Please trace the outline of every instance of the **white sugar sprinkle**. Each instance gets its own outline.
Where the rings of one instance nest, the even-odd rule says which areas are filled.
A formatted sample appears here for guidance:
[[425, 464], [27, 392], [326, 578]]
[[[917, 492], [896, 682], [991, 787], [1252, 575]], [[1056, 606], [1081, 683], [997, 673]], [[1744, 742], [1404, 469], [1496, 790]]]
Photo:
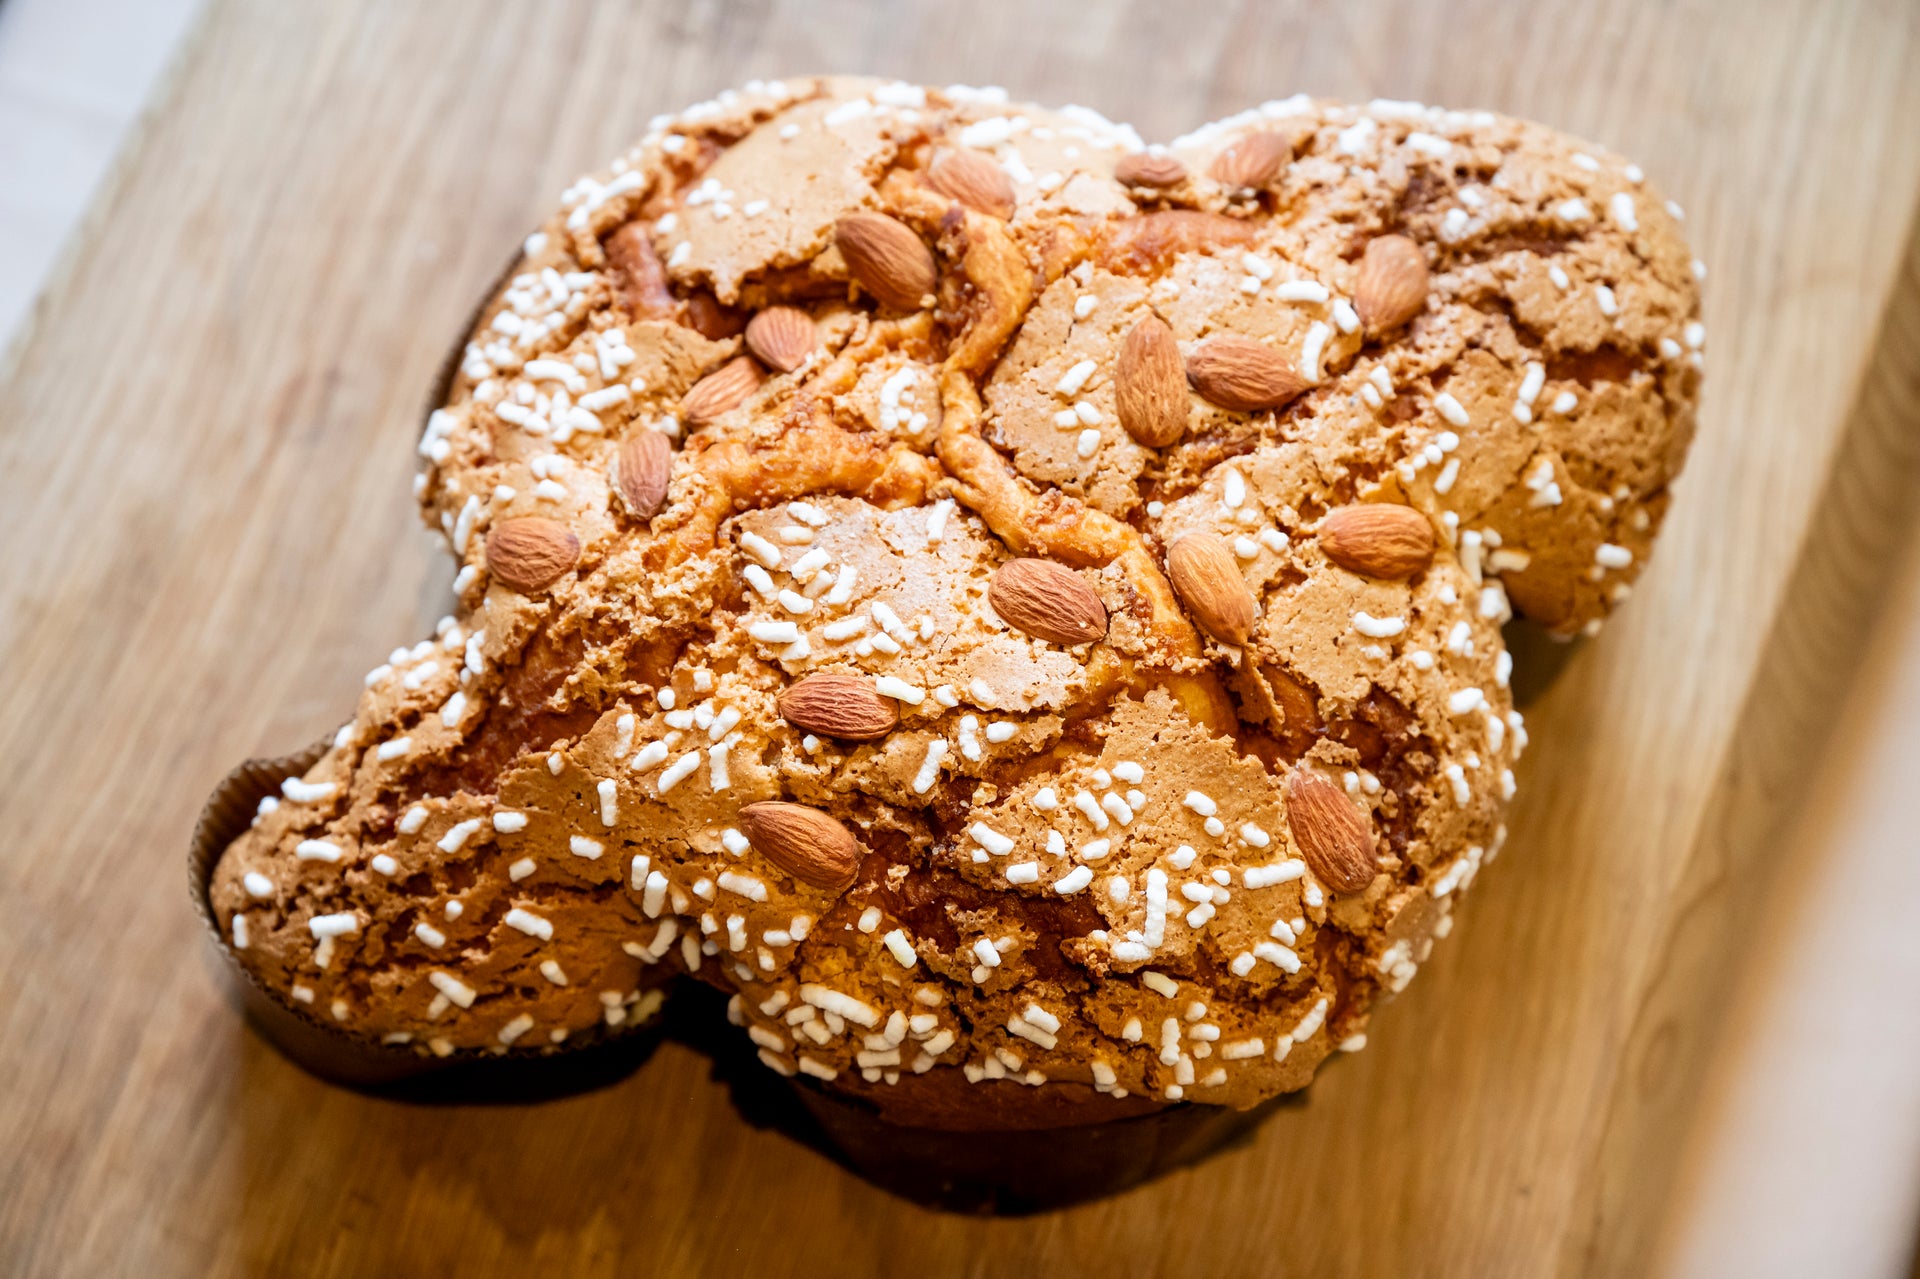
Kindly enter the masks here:
[[875, 689], [880, 695], [898, 700], [910, 705], [919, 705], [926, 697], [925, 691], [894, 676], [883, 675], [875, 677]]
[[793, 644], [801, 638], [797, 625], [790, 621], [772, 621], [751, 624], [748, 628], [749, 635], [757, 641], [770, 644]]
[[506, 912], [503, 921], [510, 927], [541, 940], [551, 940], [554, 931], [550, 921], [518, 907], [514, 907]]
[[905, 968], [913, 968], [917, 961], [917, 956], [911, 943], [904, 931], [897, 928], [888, 932], [883, 938], [883, 942], [899, 964]]
[[1097, 367], [1093, 361], [1083, 359], [1072, 366], [1056, 385], [1055, 390], [1060, 396], [1069, 397], [1077, 395], [1096, 371]]
[[1273, 942], [1263, 942], [1256, 945], [1253, 952], [1257, 958], [1265, 960], [1289, 973], [1298, 972], [1301, 966], [1298, 956], [1292, 950]]
[[1243, 886], [1250, 890], [1263, 888], [1300, 878], [1306, 871], [1305, 863], [1297, 860], [1290, 859], [1268, 865], [1248, 867], [1243, 871]]
[[980, 822], [976, 822], [969, 827], [969, 833], [975, 841], [995, 856], [1004, 856], [1011, 852], [1015, 846], [1015, 841]]
[[688, 751], [662, 772], [656, 783], [658, 793], [665, 794], [669, 792], [681, 781], [691, 774], [698, 768], [701, 757], [700, 751]]
[[1073, 796], [1071, 803], [1094, 827], [1098, 831], [1105, 831], [1109, 825], [1109, 819], [1091, 795], [1084, 791], [1079, 791]]
[[782, 553], [779, 548], [764, 538], [750, 531], [742, 533], [739, 540], [743, 550], [765, 568], [772, 569], [779, 567]]
[[953, 512], [955, 504], [952, 499], [942, 499], [934, 505], [928, 517], [926, 535], [928, 542], [937, 543], [942, 539], [947, 522]]
[[760, 879], [731, 870], [724, 870], [717, 877], [718, 888], [757, 902], [766, 902], [768, 895], [766, 885]]
[[1355, 611], [1352, 621], [1354, 628], [1363, 634], [1373, 638], [1387, 638], [1400, 634], [1405, 628], [1406, 623], [1404, 618], [1398, 617], [1376, 618], [1364, 611]]
[[428, 980], [436, 989], [454, 1004], [464, 1009], [470, 1008], [476, 997], [477, 992], [472, 988], [450, 974], [440, 971], [433, 971], [428, 974]]
[[348, 912], [313, 916], [309, 921], [309, 929], [312, 936], [317, 939], [328, 939], [340, 936], [350, 935], [359, 931], [360, 922], [356, 914]]
[[934, 738], [928, 745], [924, 759], [912, 782], [912, 787], [916, 794], [926, 794], [937, 781], [942, 763], [949, 751], [949, 746], [945, 738]]
[[1624, 191], [1615, 193], [1609, 200], [1609, 211], [1614, 221], [1625, 231], [1630, 233], [1638, 230], [1638, 224], [1634, 200], [1630, 194]]
[[1326, 343], [1332, 333], [1326, 324], [1315, 321], [1309, 328], [1302, 342], [1299, 366], [1302, 376], [1309, 382], [1320, 381], [1322, 359]]
[[299, 841], [295, 848], [296, 858], [303, 861], [321, 861], [335, 864], [342, 859], [342, 851], [339, 846], [329, 841], [310, 839]]
[[294, 802], [315, 802], [330, 797], [337, 789], [337, 784], [331, 782], [309, 783], [297, 778], [286, 778], [281, 784], [282, 795], [288, 800]]

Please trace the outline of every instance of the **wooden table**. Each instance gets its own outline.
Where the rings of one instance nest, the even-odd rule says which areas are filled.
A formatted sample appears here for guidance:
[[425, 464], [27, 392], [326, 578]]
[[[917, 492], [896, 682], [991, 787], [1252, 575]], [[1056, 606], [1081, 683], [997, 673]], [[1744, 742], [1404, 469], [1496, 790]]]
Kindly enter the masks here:
[[[1851, 639], [1878, 606], [1876, 573], [1915, 491], [1897, 395], [1920, 314], [1919, 20], [1910, 4], [1589, 2], [1199, 6], [1030, 0], [1017, 4], [275, 4], [216, 4], [61, 267], [36, 325], [9, 354], [0, 399], [0, 762], [0, 1272], [66, 1274], [797, 1273], [1640, 1274], [1649, 1263], [1683, 1132], [1785, 821], [1849, 677]], [[671, 1045], [617, 1087], [543, 1106], [423, 1109], [323, 1087], [279, 1059], [232, 1017], [204, 963], [182, 880], [184, 838], [206, 788], [232, 761], [303, 744], [345, 714], [371, 657], [419, 634], [441, 610], [449, 568], [415, 518], [406, 487], [421, 398], [440, 354], [509, 247], [570, 181], [639, 134], [647, 117], [752, 76], [828, 68], [1005, 85], [1019, 97], [1089, 103], [1153, 136], [1293, 90], [1499, 108], [1595, 137], [1634, 157], [1685, 206], [1709, 279], [1710, 373], [1704, 426], [1655, 565], [1616, 624], [1579, 654], [1536, 712], [1510, 846], [1406, 1000], [1375, 1021], [1371, 1043], [1247, 1146], [1120, 1198], [1033, 1220], [940, 1217], [891, 1199], [781, 1136], [742, 1124], [702, 1058]]]

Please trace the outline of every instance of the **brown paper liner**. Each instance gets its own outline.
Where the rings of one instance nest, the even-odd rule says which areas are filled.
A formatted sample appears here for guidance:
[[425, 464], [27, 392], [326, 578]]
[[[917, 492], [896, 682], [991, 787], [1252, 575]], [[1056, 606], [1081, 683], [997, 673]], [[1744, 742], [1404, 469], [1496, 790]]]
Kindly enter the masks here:
[[[1306, 1090], [1276, 1097], [1248, 1111], [1181, 1103], [1137, 1117], [1014, 1129], [983, 1125], [966, 1131], [920, 1127], [883, 1120], [873, 1105], [803, 1077], [784, 1078], [763, 1066], [745, 1035], [725, 1021], [725, 994], [690, 979], [669, 1004], [669, 1036], [708, 1056], [743, 1120], [756, 1127], [773, 1129], [811, 1148], [881, 1189], [928, 1207], [963, 1213], [1013, 1215], [1045, 1211], [1122, 1191], [1191, 1164], [1246, 1137], [1274, 1113], [1305, 1104]], [[978, 1087], [1024, 1089], [1023, 1084], [995, 1083]]]
[[1187, 1166], [1249, 1135], [1275, 1110], [1304, 1104], [1305, 1092], [1277, 1096], [1248, 1111], [1183, 1103], [1137, 1117], [1054, 1129], [958, 1132], [905, 1127], [883, 1121], [869, 1107], [808, 1081], [794, 1080], [788, 1087], [822, 1131], [842, 1164], [874, 1184], [915, 1202], [955, 1212], [1014, 1215], [1045, 1211], [1119, 1192]]

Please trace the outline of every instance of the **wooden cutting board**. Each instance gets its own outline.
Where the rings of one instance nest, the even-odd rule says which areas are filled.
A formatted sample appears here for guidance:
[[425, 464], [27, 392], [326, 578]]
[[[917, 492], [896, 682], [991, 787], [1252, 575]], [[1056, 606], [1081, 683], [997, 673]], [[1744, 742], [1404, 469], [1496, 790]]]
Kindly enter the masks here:
[[[256, 3], [214, 5], [0, 373], [0, 815], [0, 1272], [43, 1274], [693, 1273], [1512, 1275], [1644, 1273], [1703, 1063], [1800, 772], [1817, 753], [1909, 481], [1891, 378], [1920, 318], [1919, 13], [1908, 3], [1353, 2], [1344, 4], [846, 3]], [[1497, 108], [1591, 136], [1635, 158], [1685, 207], [1708, 278], [1709, 368], [1704, 425], [1654, 566], [1614, 626], [1576, 655], [1535, 713], [1511, 841], [1408, 996], [1375, 1021], [1370, 1044], [1242, 1148], [1116, 1199], [1034, 1219], [944, 1217], [893, 1200], [793, 1142], [742, 1123], [701, 1057], [671, 1045], [616, 1087], [537, 1107], [423, 1108], [370, 1100], [317, 1083], [268, 1051], [219, 1000], [183, 890], [183, 843], [205, 790], [236, 759], [298, 747], [341, 720], [376, 656], [425, 632], [450, 574], [407, 497], [420, 402], [442, 352], [505, 254], [570, 180], [639, 135], [647, 118], [746, 78], [819, 68], [1006, 85], [1017, 97], [1090, 104], [1155, 136], [1294, 90]]]

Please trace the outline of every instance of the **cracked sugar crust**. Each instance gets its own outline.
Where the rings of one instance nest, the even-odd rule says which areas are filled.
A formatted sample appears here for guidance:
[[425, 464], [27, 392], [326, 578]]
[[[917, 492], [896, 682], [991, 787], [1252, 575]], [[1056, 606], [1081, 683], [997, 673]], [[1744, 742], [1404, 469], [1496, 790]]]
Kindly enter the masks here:
[[[1360, 1046], [1371, 1010], [1409, 982], [1479, 869], [1498, 854], [1526, 729], [1510, 704], [1500, 626], [1515, 610], [1563, 633], [1596, 626], [1644, 564], [1692, 429], [1704, 332], [1677, 215], [1628, 163], [1536, 126], [1481, 113], [1287, 99], [1206, 127], [1166, 147], [1186, 175], [1165, 188], [1126, 187], [1112, 175], [1141, 140], [1085, 111], [1014, 106], [996, 92], [835, 79], [758, 84], [655, 124], [610, 172], [576, 183], [485, 310], [421, 443], [420, 505], [458, 560], [459, 613], [370, 672], [355, 717], [218, 862], [211, 899], [239, 959], [292, 1007], [352, 1034], [441, 1054], [537, 1050], [644, 1019], [676, 978], [717, 984], [769, 1067], [865, 1096], [902, 1122], [967, 1129], [1100, 1120], [1183, 1100], [1242, 1106], [1306, 1084], [1330, 1051]], [[1128, 332], [1153, 316], [1187, 356], [1214, 335], [1258, 341], [1305, 389], [1268, 410], [1236, 412], [1187, 389], [1185, 429], [1165, 448], [1137, 443], [1120, 424], [1115, 369]], [[991, 604], [996, 571], [1022, 557], [1063, 565], [1106, 613], [1098, 639], [1065, 645], [1011, 626]], [[1418, 511], [1436, 544], [1424, 568], [1387, 576], [1334, 562], [1320, 534], [1331, 511], [1380, 502]], [[1211, 639], [1166, 574], [1167, 547], [1195, 533], [1219, 538], [1257, 612], [1245, 646]], [[881, 307], [835, 230], [853, 212], [890, 216], [932, 256], [938, 284], [918, 307]], [[860, 850], [843, 887], [747, 837], [741, 808], [767, 799], [807, 805], [842, 824]], [[899, 723], [875, 741], [839, 741], [783, 719], [781, 696], [817, 672], [866, 680]], [[1360, 324], [1360, 261], [1379, 235], [1409, 237], [1430, 273], [1414, 318], [1382, 332]], [[1372, 874], [1345, 883], [1288, 790], [1303, 775], [1322, 779], [1366, 830]], [[927, 167], [947, 148], [992, 159], [1014, 196], [1009, 220], [934, 188]], [[812, 319], [814, 346], [785, 374], [758, 363], [747, 321], [775, 304]], [[1293, 157], [1254, 189], [1222, 185], [1219, 157], [1254, 133], [1278, 134]], [[669, 476], [658, 510], [633, 508], [630, 441], [646, 431], [668, 439]], [[542, 530], [540, 571], [492, 563], [513, 528]]]

